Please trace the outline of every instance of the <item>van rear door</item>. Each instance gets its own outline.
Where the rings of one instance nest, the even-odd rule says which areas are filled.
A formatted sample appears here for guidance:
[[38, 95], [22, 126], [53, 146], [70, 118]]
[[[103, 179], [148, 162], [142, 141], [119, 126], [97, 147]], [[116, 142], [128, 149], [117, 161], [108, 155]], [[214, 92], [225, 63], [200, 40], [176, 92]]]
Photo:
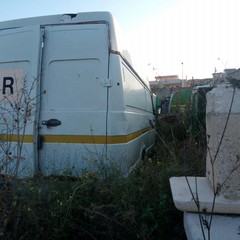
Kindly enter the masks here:
[[99, 144], [103, 144], [105, 140], [106, 126], [107, 96], [107, 88], [103, 85], [108, 76], [108, 48], [109, 41], [107, 24], [104, 23], [84, 24], [53, 26], [46, 26], [45, 29], [43, 54], [42, 69], [41, 94], [40, 127], [39, 131], [40, 137], [39, 145], [40, 161], [40, 169], [43, 174], [57, 174], [65, 172], [75, 174], [80, 174], [79, 169], [85, 169], [90, 157], [86, 157], [89, 153], [99, 157]]
[[32, 26], [28, 27], [25, 27], [0, 31], [0, 143], [0, 152], [1, 156], [0, 164], [0, 168], [5, 170], [7, 173], [24, 176], [34, 174], [35, 165], [34, 165], [37, 153], [35, 145], [35, 126], [36, 117], [35, 113], [37, 109], [38, 102], [37, 97], [37, 85], [39, 81], [39, 72], [42, 44], [42, 32], [39, 26]]

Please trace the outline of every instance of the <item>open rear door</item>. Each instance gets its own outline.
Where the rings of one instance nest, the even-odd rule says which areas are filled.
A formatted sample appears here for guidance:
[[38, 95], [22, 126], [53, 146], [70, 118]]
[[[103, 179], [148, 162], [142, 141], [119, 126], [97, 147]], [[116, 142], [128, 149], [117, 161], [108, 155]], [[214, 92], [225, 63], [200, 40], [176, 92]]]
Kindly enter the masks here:
[[38, 87], [40, 62], [42, 45], [42, 32], [39, 25], [38, 26], [25, 27], [0, 31], [0, 157], [0, 168], [4, 170], [8, 173], [20, 176], [28, 176], [33, 174], [36, 169], [37, 150], [35, 140], [36, 113], [38, 110]]

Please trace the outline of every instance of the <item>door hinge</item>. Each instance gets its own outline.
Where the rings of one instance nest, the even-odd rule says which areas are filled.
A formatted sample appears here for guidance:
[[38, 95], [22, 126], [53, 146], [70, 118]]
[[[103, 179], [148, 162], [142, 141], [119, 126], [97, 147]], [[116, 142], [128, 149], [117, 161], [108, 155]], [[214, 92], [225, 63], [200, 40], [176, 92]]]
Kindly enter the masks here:
[[112, 85], [112, 81], [109, 79], [103, 79], [102, 82], [102, 86], [105, 87], [111, 87]]
[[41, 48], [42, 46], [42, 50], [44, 48], [45, 38], [46, 38], [44, 28], [41, 28], [42, 44]]

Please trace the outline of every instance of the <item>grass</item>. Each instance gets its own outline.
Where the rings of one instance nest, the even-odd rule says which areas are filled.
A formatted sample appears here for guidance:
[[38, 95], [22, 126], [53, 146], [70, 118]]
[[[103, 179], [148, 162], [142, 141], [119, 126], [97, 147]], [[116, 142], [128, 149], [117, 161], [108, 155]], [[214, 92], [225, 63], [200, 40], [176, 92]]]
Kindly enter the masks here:
[[137, 239], [144, 240], [166, 239], [171, 240], [186, 240], [183, 225], [183, 214], [175, 208], [172, 199], [169, 182], [171, 176], [193, 175], [197, 176], [205, 174], [205, 163], [204, 148], [189, 137], [184, 124], [177, 122], [161, 121], [157, 129], [159, 136], [155, 149], [155, 155], [151, 158], [146, 158], [131, 174], [128, 178], [122, 178], [117, 172], [106, 179], [99, 179], [95, 173], [86, 173], [78, 178], [48, 176], [22, 180], [6, 179], [0, 189], [0, 238], [5, 240], [46, 239], [74, 239], [89, 240], [93, 239], [116, 240], [133, 240]]

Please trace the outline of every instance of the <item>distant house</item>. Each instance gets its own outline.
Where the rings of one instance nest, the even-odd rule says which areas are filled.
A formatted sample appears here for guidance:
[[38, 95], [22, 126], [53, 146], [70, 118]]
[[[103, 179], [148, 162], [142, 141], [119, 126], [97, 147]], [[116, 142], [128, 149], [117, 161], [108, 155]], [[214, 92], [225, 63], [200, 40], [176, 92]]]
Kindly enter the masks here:
[[233, 82], [231, 83], [235, 82], [239, 87], [240, 85], [240, 68], [238, 69], [233, 68], [231, 69], [225, 69], [223, 73], [222, 72], [218, 73], [214, 73], [213, 76], [213, 80], [214, 84], [216, 84], [222, 82]]
[[205, 78], [203, 79], [193, 79], [187, 80], [187, 86], [190, 87], [205, 85], [211, 84], [213, 80], [213, 78]]
[[150, 86], [153, 92], [161, 99], [165, 99], [171, 96], [171, 93], [175, 91], [180, 88], [192, 88], [195, 86], [210, 84], [212, 82], [212, 78], [199, 79], [183, 80], [179, 79], [178, 75], [167, 75], [165, 76], [156, 76], [155, 79], [157, 80], [153, 81], [149, 81]]
[[178, 76], [179, 75], [167, 75], [165, 76], [157, 76], [155, 77], [156, 81], [169, 81], [176, 80], [180, 80]]
[[[233, 70], [230, 74], [231, 76], [237, 79], [240, 79], [240, 68], [238, 69], [233, 69]], [[226, 70], [227, 70], [227, 69], [226, 68]]]
[[182, 87], [182, 80], [179, 79], [178, 75], [168, 75], [166, 76], [156, 76], [155, 79], [157, 80], [153, 81], [149, 81], [150, 86], [152, 91], [161, 99], [165, 99], [171, 96], [171, 93], [176, 89]]
[[[182, 85], [182, 80], [179, 79], [178, 75], [168, 75], [166, 76], [157, 76], [155, 77], [156, 81], [152, 81], [152, 85], [158, 85], [160, 87], [167, 87], [174, 88], [181, 87]], [[151, 83], [150, 84], [151, 86]]]

